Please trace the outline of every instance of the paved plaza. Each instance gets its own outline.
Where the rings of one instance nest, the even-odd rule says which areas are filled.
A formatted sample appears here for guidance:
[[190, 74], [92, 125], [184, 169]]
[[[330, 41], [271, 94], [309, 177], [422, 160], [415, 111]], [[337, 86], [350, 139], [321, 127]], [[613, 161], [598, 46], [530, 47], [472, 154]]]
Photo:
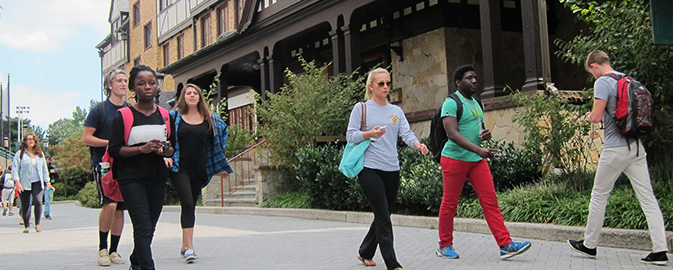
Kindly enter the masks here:
[[[200, 258], [196, 264], [186, 265], [179, 253], [181, 238], [179, 215], [175, 207], [166, 207], [160, 218], [153, 244], [154, 261], [159, 269], [366, 269], [356, 258], [358, 246], [368, 227], [364, 224], [270, 216], [212, 214], [198, 213], [195, 231], [195, 249]], [[461, 258], [457, 260], [442, 259], [433, 254], [437, 244], [437, 230], [394, 226], [395, 244], [399, 261], [407, 269], [653, 269], [672, 269], [671, 265], [663, 267], [641, 264], [638, 259], [648, 251], [599, 247], [596, 260], [575, 255], [565, 243], [532, 239], [514, 239], [519, 240], [530, 240], [533, 244], [530, 251], [506, 261], [500, 261], [497, 247], [492, 236], [472, 233], [455, 233], [455, 247]], [[34, 229], [28, 234], [23, 234], [18, 216], [0, 216], [0, 269], [106, 269], [115, 270], [128, 269], [128, 263], [104, 268], [95, 264], [98, 241], [97, 224], [99, 210], [82, 207], [71, 202], [52, 204], [52, 220], [41, 220], [43, 231], [37, 234]], [[132, 249], [132, 226], [126, 214], [126, 224], [118, 252], [127, 259]], [[386, 269], [378, 251], [375, 260], [378, 266], [366, 270]]]

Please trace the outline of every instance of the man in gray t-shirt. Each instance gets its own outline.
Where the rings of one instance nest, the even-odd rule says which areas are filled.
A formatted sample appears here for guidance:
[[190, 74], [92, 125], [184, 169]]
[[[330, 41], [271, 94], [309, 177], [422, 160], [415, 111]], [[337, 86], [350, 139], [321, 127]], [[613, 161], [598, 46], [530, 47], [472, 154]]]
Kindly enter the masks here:
[[607, 202], [615, 182], [622, 173], [627, 175], [635, 191], [646, 218], [652, 243], [652, 252], [640, 261], [649, 264], [665, 265], [669, 262], [666, 255], [667, 245], [663, 216], [652, 189], [645, 152], [642, 145], [641, 140], [628, 139], [617, 127], [613, 118], [617, 102], [617, 81], [607, 74], [612, 73], [620, 75], [625, 75], [612, 69], [607, 53], [596, 49], [587, 56], [586, 69], [596, 80], [594, 86], [594, 103], [588, 121], [592, 123], [604, 123], [605, 146], [601, 154], [596, 172], [585, 232], [585, 239], [580, 241], [569, 239], [568, 243], [573, 250], [588, 257], [596, 258], [596, 249], [603, 224]]

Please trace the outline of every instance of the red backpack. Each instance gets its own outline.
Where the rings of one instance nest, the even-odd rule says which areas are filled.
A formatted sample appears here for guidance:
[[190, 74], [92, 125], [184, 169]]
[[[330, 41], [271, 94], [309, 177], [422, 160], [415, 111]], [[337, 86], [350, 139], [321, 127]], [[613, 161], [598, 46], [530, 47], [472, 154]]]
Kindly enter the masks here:
[[638, 81], [627, 76], [621, 76], [613, 73], [609, 73], [603, 76], [609, 76], [618, 81], [617, 86], [617, 103], [614, 118], [618, 128], [621, 132], [629, 137], [639, 137], [649, 134], [653, 128], [653, 100], [651, 94], [645, 86]]
[[[109, 156], [108, 149], [106, 147], [106, 152], [102, 158], [102, 162], [108, 162], [111, 169], [101, 177], [101, 183], [104, 195], [109, 198], [120, 203], [124, 201], [118, 183], [112, 174], [113, 158]], [[134, 117], [130, 107], [125, 107], [118, 110], [121, 114], [124, 127], [124, 136], [125, 144], [128, 145], [128, 140], [134, 121]], [[170, 125], [170, 118], [168, 110], [162, 107], [157, 106], [166, 127], [167, 138], [169, 137], [171, 132]]]

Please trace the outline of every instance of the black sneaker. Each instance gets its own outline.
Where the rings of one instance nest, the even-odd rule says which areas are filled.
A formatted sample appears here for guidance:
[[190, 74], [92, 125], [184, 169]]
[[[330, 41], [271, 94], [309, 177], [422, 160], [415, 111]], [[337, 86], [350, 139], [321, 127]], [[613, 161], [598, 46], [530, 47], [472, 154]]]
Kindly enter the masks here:
[[596, 257], [596, 248], [590, 249], [584, 246], [583, 241], [584, 240], [577, 241], [570, 239], [568, 239], [567, 243], [568, 243], [572, 250], [573, 250], [581, 254], [595, 259]]
[[653, 264], [663, 266], [667, 264], [668, 263], [668, 259], [665, 251], [661, 251], [663, 252], [653, 252], [649, 253], [646, 257], [641, 259], [640, 262], [648, 264]]

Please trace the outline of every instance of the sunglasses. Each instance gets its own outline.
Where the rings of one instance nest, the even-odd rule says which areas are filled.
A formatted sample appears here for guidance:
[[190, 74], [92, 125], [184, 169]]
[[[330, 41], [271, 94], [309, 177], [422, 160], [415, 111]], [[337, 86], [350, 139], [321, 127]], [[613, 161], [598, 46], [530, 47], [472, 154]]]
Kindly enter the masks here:
[[26, 141], [38, 141], [36, 139], [32, 138], [27, 138]]
[[120, 73], [125, 73], [121, 70], [117, 69], [114, 69], [110, 71], [108, 77], [108, 82], [112, 82], [112, 81], [116, 75]]
[[384, 81], [380, 82], [377, 84], [379, 87], [382, 87], [386, 85], [390, 87], [391, 85], [392, 87], [392, 83], [390, 81], [386, 82], [382, 82]]

